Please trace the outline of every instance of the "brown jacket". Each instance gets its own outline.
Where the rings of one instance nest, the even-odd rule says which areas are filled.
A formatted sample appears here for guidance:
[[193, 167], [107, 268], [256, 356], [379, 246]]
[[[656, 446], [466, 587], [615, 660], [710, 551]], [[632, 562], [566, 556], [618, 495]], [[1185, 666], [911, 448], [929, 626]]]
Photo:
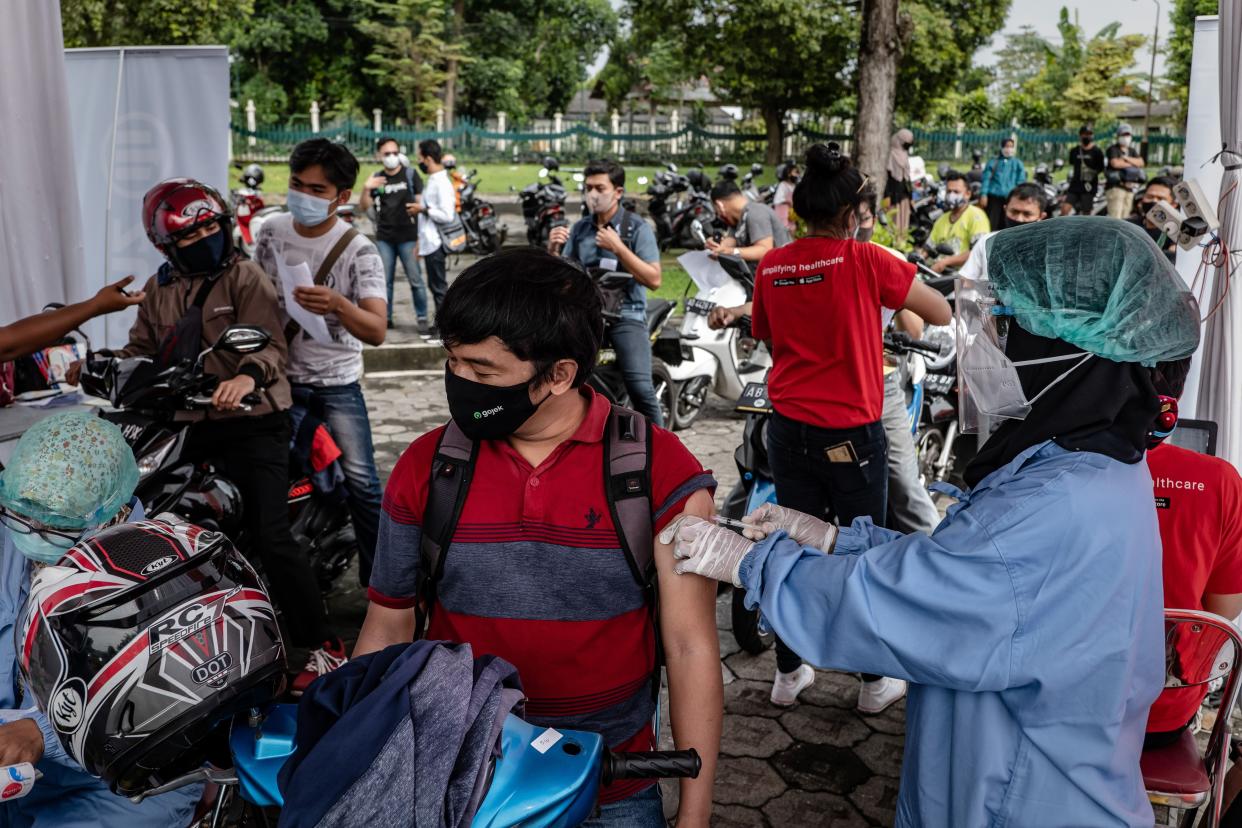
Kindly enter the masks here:
[[[213, 352], [206, 357], [203, 370], [226, 381], [245, 371], [255, 379], [266, 400], [249, 411], [222, 412], [212, 409], [206, 415], [210, 420], [242, 416], [257, 416], [288, 409], [291, 403], [290, 387], [286, 375], [286, 346], [277, 298], [272, 281], [256, 263], [240, 259], [219, 277], [203, 304], [202, 349], [210, 348], [227, 327], [234, 324], [246, 324], [261, 327], [272, 335], [271, 343], [263, 350], [247, 355]], [[153, 275], [145, 286], [146, 296], [139, 306], [138, 316], [130, 332], [128, 346], [113, 353], [117, 356], [154, 356], [167, 335], [190, 307], [204, 277], [176, 276], [162, 287]]]

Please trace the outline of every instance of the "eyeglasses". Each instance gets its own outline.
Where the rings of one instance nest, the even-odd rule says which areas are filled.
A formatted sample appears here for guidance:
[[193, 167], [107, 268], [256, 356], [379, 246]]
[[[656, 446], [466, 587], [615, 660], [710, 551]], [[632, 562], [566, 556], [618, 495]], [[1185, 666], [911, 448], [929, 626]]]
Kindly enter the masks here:
[[83, 534], [81, 530], [71, 530], [52, 527], [30, 518], [20, 515], [0, 506], [0, 523], [15, 534], [30, 535], [37, 535], [52, 545], [66, 549], [70, 548], [76, 544]]

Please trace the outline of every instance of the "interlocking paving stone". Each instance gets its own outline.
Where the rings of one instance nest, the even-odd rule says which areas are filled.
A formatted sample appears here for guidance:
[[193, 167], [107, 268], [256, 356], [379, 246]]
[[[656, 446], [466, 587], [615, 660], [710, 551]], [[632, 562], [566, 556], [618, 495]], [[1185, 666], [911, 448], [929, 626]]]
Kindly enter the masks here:
[[831, 707], [817, 707], [802, 705], [780, 716], [781, 726], [797, 741], [849, 749], [865, 740], [872, 732], [854, 711]]
[[851, 749], [799, 742], [772, 757], [771, 764], [791, 788], [810, 791], [827, 791], [840, 794], [850, 793], [874, 774]]
[[772, 757], [775, 753], [788, 747], [793, 743], [792, 737], [775, 720], [759, 716], [736, 716], [731, 716], [722, 736], [721, 753], [730, 756], [746, 756], [766, 759]]
[[714, 790], [714, 801], [723, 804], [735, 804], [758, 807], [785, 791], [787, 786], [769, 762], [757, 758], [721, 756], [718, 762]]
[[797, 790], [790, 790], [764, 806], [763, 812], [773, 826], [799, 826], [803, 828], [852, 828], [871, 825], [853, 806], [847, 799], [838, 795]]

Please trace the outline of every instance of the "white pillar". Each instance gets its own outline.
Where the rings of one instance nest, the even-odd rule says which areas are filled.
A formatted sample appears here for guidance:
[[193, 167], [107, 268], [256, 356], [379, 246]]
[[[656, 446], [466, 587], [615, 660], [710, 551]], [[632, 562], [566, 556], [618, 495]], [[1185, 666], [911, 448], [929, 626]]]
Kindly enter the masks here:
[[256, 108], [253, 100], [247, 100], [245, 109], [246, 115], [246, 124], [247, 130], [252, 134], [248, 136], [248, 146], [254, 147], [256, 143], [256, 139], [253, 134], [256, 129]]
[[436, 111], [436, 132], [442, 132], [444, 128], [444, 111], [443, 107], [438, 107]]
[[[613, 135], [617, 135], [620, 131], [620, 116], [618, 110], [613, 110], [610, 122], [611, 126], [610, 131]], [[614, 138], [613, 145], [613, 155], [619, 155], [621, 151], [621, 141]]]
[[964, 128], [964, 123], [959, 121], [956, 125], [956, 136], [954, 146], [954, 159], [962, 159], [962, 139]]
[[[563, 115], [560, 111], [556, 111], [553, 117], [553, 131], [558, 133], [562, 130], [563, 124]], [[558, 154], [561, 152], [562, 143], [560, 138], [558, 137], [553, 140], [553, 151]]]
[[[502, 133], [506, 133], [506, 113], [502, 111], [497, 113], [497, 132]], [[506, 141], [502, 139], [497, 142], [497, 149], [502, 152], [506, 149]]]
[[794, 152], [793, 144], [794, 140], [793, 131], [793, 127], [798, 123], [798, 116], [795, 112], [791, 117], [792, 122], [785, 125], [785, 134], [783, 154], [786, 158], [793, 156]]
[[[674, 108], [670, 116], [670, 131], [674, 133], [678, 133], [681, 127], [679, 110]], [[678, 148], [680, 141], [680, 137], [674, 137], [669, 143], [670, 154], [677, 154]]]
[[373, 111], [373, 129], [377, 134], [381, 132], [382, 128], [382, 109], [376, 107]]
[[1011, 122], [1011, 137], [1014, 142], [1015, 156], [1017, 153], [1017, 138], [1018, 120], [1015, 116]]
[[310, 107], [310, 120], [312, 133], [319, 133], [320, 129], [320, 109], [317, 101], [312, 101]]
[[843, 133], [847, 136], [842, 143], [844, 150], [847, 155], [853, 156], [852, 141], [854, 124], [852, 120], [846, 119], [843, 123]]

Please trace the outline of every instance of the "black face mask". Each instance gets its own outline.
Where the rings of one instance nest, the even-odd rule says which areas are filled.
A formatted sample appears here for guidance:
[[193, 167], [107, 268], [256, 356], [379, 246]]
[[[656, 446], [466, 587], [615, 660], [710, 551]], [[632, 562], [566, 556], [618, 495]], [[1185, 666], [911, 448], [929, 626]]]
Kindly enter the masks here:
[[1028, 222], [1017, 221], [1012, 219], [1006, 214], [1003, 218], [1002, 229], [1007, 229], [1012, 227], [1021, 226]]
[[551, 394], [537, 405], [530, 400], [529, 390], [533, 380], [513, 386], [505, 387], [492, 386], [458, 377], [446, 365], [445, 386], [452, 419], [470, 440], [492, 440], [503, 439], [511, 435], [534, 415], [538, 408]]
[[176, 249], [176, 267], [186, 275], [213, 275], [220, 270], [226, 255], [229, 240], [223, 228], [217, 232], [203, 238], [185, 247]]
[[908, 151], [912, 149], [913, 145], [913, 144], [909, 143], [905, 143], [902, 145], [904, 150]]
[[428, 169], [426, 163], [422, 161], [420, 161], [417, 166], [420, 171], [424, 174], [428, 174]]
[[1087, 146], [1091, 144], [1093, 140], [1093, 137], [1080, 137], [1080, 141], [1083, 146]]

